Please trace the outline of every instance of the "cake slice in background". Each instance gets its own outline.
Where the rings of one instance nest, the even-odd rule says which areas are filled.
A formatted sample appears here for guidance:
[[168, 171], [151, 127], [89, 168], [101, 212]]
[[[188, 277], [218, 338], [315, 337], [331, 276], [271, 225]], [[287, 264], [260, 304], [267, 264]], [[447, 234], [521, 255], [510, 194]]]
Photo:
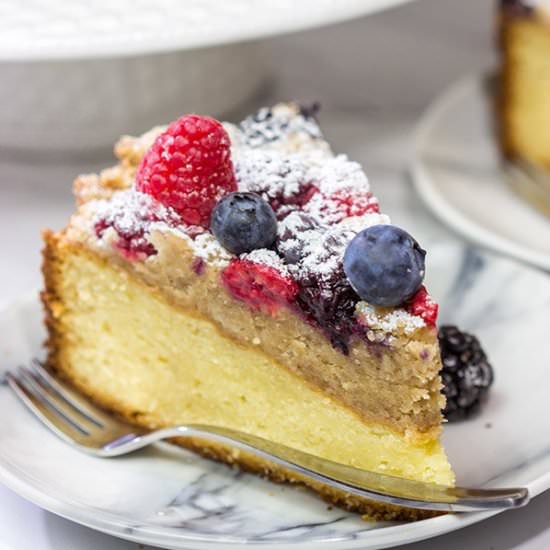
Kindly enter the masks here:
[[[423, 285], [425, 253], [411, 236], [393, 225], [380, 209], [360, 165], [330, 151], [311, 110], [292, 104], [282, 104], [270, 109], [263, 109], [237, 126], [194, 115], [186, 115], [165, 128], [157, 128], [139, 138], [124, 137], [115, 148], [120, 163], [100, 174], [82, 176], [75, 181], [78, 209], [62, 232], [45, 232], [43, 299], [47, 314], [49, 367], [101, 405], [132, 422], [151, 428], [187, 423], [213, 424], [241, 430], [345, 464], [405, 478], [452, 485], [455, 479], [439, 440], [442, 420], [441, 365], [436, 326], [437, 307]], [[430, 513], [378, 504], [300, 478], [276, 466], [225, 445], [198, 440], [181, 443], [202, 454], [282, 481], [303, 482], [332, 503], [380, 519], [418, 519]]]
[[502, 0], [499, 17], [501, 58], [500, 97], [500, 129], [503, 148], [506, 155], [513, 159], [521, 159], [546, 169], [550, 169], [550, 2], [533, 2], [526, 0]]
[[550, 2], [543, 0], [501, 0], [498, 17], [499, 27], [500, 69], [497, 93], [497, 122], [500, 143], [505, 162], [506, 178], [516, 192], [545, 214], [550, 215]]

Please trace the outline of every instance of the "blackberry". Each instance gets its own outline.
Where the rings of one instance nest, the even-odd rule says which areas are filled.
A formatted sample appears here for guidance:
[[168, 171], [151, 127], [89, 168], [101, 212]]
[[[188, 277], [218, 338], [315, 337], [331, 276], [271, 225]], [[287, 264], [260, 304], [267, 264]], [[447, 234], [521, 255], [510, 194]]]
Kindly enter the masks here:
[[447, 400], [444, 415], [450, 421], [462, 420], [469, 417], [478, 412], [484, 400], [493, 381], [493, 370], [478, 340], [474, 335], [461, 331], [455, 326], [440, 326], [439, 331], [439, 342], [443, 367], [441, 373], [444, 387], [443, 392]]

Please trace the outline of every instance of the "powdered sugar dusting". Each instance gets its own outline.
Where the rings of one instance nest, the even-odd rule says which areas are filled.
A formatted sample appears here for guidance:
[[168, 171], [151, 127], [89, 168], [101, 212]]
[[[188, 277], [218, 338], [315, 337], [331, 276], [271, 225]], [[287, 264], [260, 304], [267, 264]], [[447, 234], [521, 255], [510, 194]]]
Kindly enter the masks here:
[[353, 237], [354, 233], [344, 228], [331, 227], [327, 231], [318, 233], [318, 238], [314, 239], [305, 243], [304, 253], [304, 257], [297, 267], [300, 272], [300, 278], [315, 275], [322, 279], [332, 277], [341, 267], [346, 247]]
[[277, 270], [285, 276], [289, 276], [290, 274], [289, 270], [277, 253], [268, 249], [258, 249], [249, 253], [240, 255], [240, 258], [251, 262], [268, 266]]
[[348, 243], [354, 237], [355, 233], [347, 228], [336, 226], [326, 226], [321, 224], [314, 219], [298, 212], [293, 212], [279, 223], [278, 236], [278, 250], [287, 260], [289, 270], [296, 279], [301, 280], [314, 276], [323, 279], [333, 278], [335, 272], [340, 270], [344, 253]]
[[309, 213], [328, 224], [335, 224], [346, 218], [360, 216], [366, 213], [379, 212], [378, 200], [372, 195], [367, 177], [358, 162], [350, 161], [346, 155], [339, 155], [319, 164], [312, 164], [309, 171], [309, 177], [319, 190], [304, 207], [304, 211]]
[[356, 311], [356, 317], [360, 324], [369, 329], [376, 331], [381, 331], [387, 333], [394, 333], [399, 330], [403, 331], [406, 334], [410, 334], [419, 329], [426, 326], [425, 322], [421, 317], [412, 315], [403, 309], [386, 310], [378, 309], [363, 301], [357, 304]]
[[249, 150], [243, 152], [234, 165], [238, 186], [241, 191], [255, 192], [262, 195], [267, 200], [275, 198], [288, 199], [299, 193], [301, 186], [309, 181], [308, 168], [300, 154], [291, 154], [285, 155], [277, 151], [255, 150]]
[[225, 250], [211, 233], [206, 232], [198, 235], [190, 243], [196, 256], [203, 259], [208, 264], [218, 267], [225, 267], [234, 256]]
[[243, 134], [238, 126], [232, 123], [228, 122], [222, 122], [222, 125], [226, 131], [229, 137], [231, 145], [231, 155], [233, 159], [237, 158], [241, 150], [245, 147]]
[[359, 216], [354, 216], [344, 219], [338, 223], [338, 226], [349, 230], [356, 234], [365, 229], [374, 225], [382, 224], [386, 225], [391, 223], [389, 216], [379, 213], [369, 213]]
[[324, 139], [321, 130], [315, 119], [301, 110], [298, 105], [291, 103], [279, 104], [271, 108], [262, 108], [255, 114], [242, 121], [240, 128], [246, 145], [253, 148], [268, 146], [297, 138], [303, 145], [315, 146], [315, 141]]
[[176, 213], [167, 208], [150, 196], [135, 190], [126, 190], [114, 194], [111, 200], [104, 200], [96, 201], [94, 206], [95, 214], [94, 222], [104, 221], [110, 225], [114, 225], [118, 231], [126, 233], [137, 233], [147, 229], [152, 221], [170, 221], [175, 224], [181, 223], [179, 218]]
[[181, 227], [182, 221], [177, 214], [148, 195], [132, 190], [117, 192], [111, 200], [96, 201], [92, 225], [96, 235], [99, 240], [113, 246], [126, 257], [131, 260], [142, 260], [149, 256], [156, 254], [156, 250], [149, 238], [152, 224], [162, 224], [169, 227]]
[[310, 176], [317, 184], [322, 194], [329, 196], [340, 191], [353, 189], [367, 193], [370, 189], [369, 181], [360, 164], [354, 161], [350, 161], [346, 155], [337, 155], [337, 156], [327, 159], [321, 164], [313, 165], [310, 170]]

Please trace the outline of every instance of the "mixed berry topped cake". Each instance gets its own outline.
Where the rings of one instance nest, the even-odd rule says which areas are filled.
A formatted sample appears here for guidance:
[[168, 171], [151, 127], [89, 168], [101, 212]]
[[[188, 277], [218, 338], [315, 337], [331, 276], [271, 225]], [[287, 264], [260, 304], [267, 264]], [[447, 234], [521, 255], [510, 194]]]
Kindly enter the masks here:
[[[455, 480], [439, 440], [443, 405], [440, 352], [436, 327], [437, 307], [424, 286], [425, 252], [414, 238], [383, 214], [360, 164], [332, 152], [316, 120], [316, 108], [289, 103], [266, 108], [235, 125], [196, 115], [185, 115], [168, 126], [156, 128], [138, 138], [123, 137], [115, 147], [119, 164], [98, 174], [80, 176], [74, 184], [78, 209], [62, 232], [45, 232], [43, 301], [47, 312], [49, 367], [101, 405], [136, 424], [156, 428], [188, 422], [232, 427], [347, 465], [416, 480], [452, 485]], [[301, 479], [279, 467], [224, 445], [198, 440], [181, 442], [199, 453], [283, 481], [304, 482], [330, 502], [378, 518], [419, 518], [423, 512], [378, 504]]]

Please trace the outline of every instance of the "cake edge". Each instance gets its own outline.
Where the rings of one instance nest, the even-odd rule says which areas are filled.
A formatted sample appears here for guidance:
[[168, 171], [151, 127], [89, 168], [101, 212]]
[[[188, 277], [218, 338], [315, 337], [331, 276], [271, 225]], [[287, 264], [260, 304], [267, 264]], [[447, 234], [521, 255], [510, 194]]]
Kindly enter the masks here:
[[515, 135], [513, 106], [514, 100], [514, 90], [516, 86], [516, 69], [517, 61], [514, 61], [514, 35], [516, 31], [516, 25], [533, 25], [544, 28], [550, 33], [550, 17], [541, 15], [539, 11], [535, 9], [530, 13], [520, 15], [514, 14], [501, 7], [496, 16], [497, 65], [493, 100], [494, 122], [494, 128], [501, 155], [503, 159], [513, 163], [524, 163], [550, 171], [550, 156], [535, 160], [527, 158], [522, 152]]
[[[277, 483], [285, 483], [303, 486], [316, 493], [326, 502], [352, 512], [361, 514], [366, 520], [385, 521], [414, 521], [442, 515], [438, 512], [414, 509], [375, 502], [327, 486], [319, 482], [308, 479], [253, 455], [223, 444], [202, 440], [198, 438], [179, 438], [171, 441], [178, 445], [196, 453], [202, 457], [224, 463], [230, 467], [253, 473]], [[45, 286], [40, 295], [45, 314], [45, 323], [48, 335], [44, 345], [47, 351], [46, 367], [78, 391], [85, 395], [102, 408], [130, 423], [141, 427], [150, 428], [145, 421], [129, 410], [120, 410], [113, 402], [101, 395], [93, 394], [70, 376], [70, 369], [66, 369], [61, 366], [63, 362], [61, 351], [62, 334], [57, 322], [55, 310], [63, 307], [62, 299], [57, 290], [56, 266], [60, 260], [56, 246], [60, 239], [59, 235], [47, 229], [43, 234], [44, 243], [42, 270]]]

